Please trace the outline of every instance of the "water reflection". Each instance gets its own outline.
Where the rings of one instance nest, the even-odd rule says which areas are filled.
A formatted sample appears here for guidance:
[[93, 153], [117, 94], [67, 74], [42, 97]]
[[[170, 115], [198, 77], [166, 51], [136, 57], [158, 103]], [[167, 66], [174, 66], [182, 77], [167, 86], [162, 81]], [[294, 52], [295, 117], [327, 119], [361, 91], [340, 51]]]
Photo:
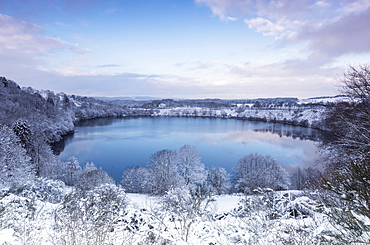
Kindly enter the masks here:
[[51, 148], [54, 154], [58, 156], [63, 152], [66, 146], [67, 145], [72, 141], [74, 137], [74, 133], [69, 133], [71, 134], [66, 135], [59, 141], [52, 144], [51, 143]]
[[95, 119], [83, 120], [79, 121], [77, 125], [75, 126], [82, 127], [88, 127], [103, 126], [107, 126], [113, 124], [114, 121], [118, 119], [117, 118], [111, 117], [108, 117], [104, 118], [99, 118]]
[[280, 137], [287, 136], [285, 137], [290, 137], [294, 139], [306, 140], [317, 141], [315, 142], [321, 141], [323, 136], [323, 132], [319, 130], [310, 128], [300, 127], [293, 127], [289, 125], [285, 125], [276, 123], [269, 127], [268, 127], [260, 129], [256, 129], [255, 131], [260, 132], [271, 132], [271, 133], [279, 135]]

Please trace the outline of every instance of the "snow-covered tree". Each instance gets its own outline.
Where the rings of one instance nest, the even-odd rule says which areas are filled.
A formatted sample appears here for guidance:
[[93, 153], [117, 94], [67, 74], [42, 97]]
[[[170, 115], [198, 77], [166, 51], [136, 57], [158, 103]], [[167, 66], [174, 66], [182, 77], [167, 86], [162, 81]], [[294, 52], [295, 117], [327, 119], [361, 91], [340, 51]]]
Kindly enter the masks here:
[[135, 167], [126, 169], [122, 176], [121, 183], [125, 190], [129, 192], [149, 193], [157, 195], [163, 195], [171, 189], [179, 187], [185, 187], [187, 188], [204, 184], [207, 178], [207, 172], [203, 163], [201, 163], [199, 154], [194, 146], [185, 145], [177, 151], [171, 150], [162, 150], [152, 155], [149, 166], [145, 167]]
[[150, 189], [147, 189], [151, 186], [150, 182], [152, 174], [151, 173], [151, 169], [150, 169], [146, 167], [133, 167], [125, 170], [122, 175], [121, 182], [122, 187], [124, 188], [126, 192], [133, 193], [148, 193]]
[[115, 184], [115, 183], [114, 179], [110, 176], [109, 177], [108, 173], [101, 169], [96, 169], [84, 173], [79, 177], [77, 182], [76, 184], [81, 188], [92, 189], [99, 186], [106, 184]]
[[343, 77], [340, 81], [342, 86], [341, 86], [340, 91], [349, 97], [351, 101], [337, 103], [333, 104], [327, 111], [325, 119], [325, 127], [331, 132], [330, 139], [324, 142], [327, 148], [336, 150], [339, 152], [345, 152], [346, 154], [359, 155], [358, 152], [369, 152], [370, 150], [370, 97], [370, 65], [364, 65], [357, 68], [351, 67], [345, 72]]
[[182, 177], [179, 173], [179, 169], [178, 169], [176, 152], [171, 150], [162, 150], [151, 156], [150, 163], [149, 167], [151, 170], [150, 192], [157, 195], [164, 195], [168, 191], [173, 188], [184, 185], [184, 181]]
[[91, 171], [96, 170], [98, 169], [93, 162], [86, 162], [82, 169], [83, 173], [86, 173]]
[[183, 178], [185, 182], [185, 185], [198, 184], [202, 183], [206, 180], [207, 176], [207, 172], [204, 165], [201, 161], [199, 154], [194, 146], [184, 145], [178, 150], [177, 155], [178, 166], [180, 174]]
[[212, 191], [218, 195], [225, 194], [229, 193], [232, 186], [230, 180], [230, 174], [224, 168], [220, 167], [213, 167], [209, 170], [208, 175], [208, 180], [212, 189]]
[[275, 159], [270, 156], [263, 156], [256, 153], [247, 155], [239, 160], [233, 168], [237, 191], [245, 193], [251, 193], [254, 189], [259, 188], [270, 188], [274, 190], [282, 190], [287, 189], [290, 184], [289, 179], [289, 175], [285, 170]]
[[291, 174], [290, 178], [291, 182], [291, 189], [298, 190], [311, 189], [315, 189], [319, 188], [322, 183], [321, 178], [321, 172], [317, 169], [315, 169], [311, 167], [303, 169], [299, 167], [297, 167]]
[[346, 71], [341, 81], [341, 92], [350, 97], [350, 101], [333, 104], [328, 110], [326, 115], [325, 122], [326, 129], [330, 131], [331, 135], [327, 140], [323, 142], [322, 147], [326, 153], [326, 158], [323, 159], [327, 165], [324, 175], [324, 186], [326, 196], [321, 200], [327, 205], [331, 207], [331, 213], [328, 215], [332, 217], [335, 225], [339, 225], [338, 230], [343, 243], [367, 243], [370, 239], [369, 235], [370, 227], [368, 224], [370, 217], [370, 152], [370, 65], [364, 65], [357, 68], [351, 67]]
[[28, 123], [26, 120], [23, 120], [19, 119], [12, 125], [13, 130], [19, 139], [22, 146], [28, 151], [34, 150], [33, 149], [33, 145], [32, 140], [33, 142], [32, 132]]
[[18, 187], [30, 180], [32, 180], [35, 176], [34, 172], [31, 166], [30, 157], [27, 156], [26, 151], [21, 145], [20, 141], [14, 133], [12, 129], [4, 125], [0, 125], [0, 186], [7, 187], [15, 186]]
[[70, 156], [68, 162], [65, 163], [64, 175], [63, 180], [67, 185], [73, 185], [78, 181], [80, 174], [81, 176], [81, 171], [82, 169], [76, 157], [72, 156]]

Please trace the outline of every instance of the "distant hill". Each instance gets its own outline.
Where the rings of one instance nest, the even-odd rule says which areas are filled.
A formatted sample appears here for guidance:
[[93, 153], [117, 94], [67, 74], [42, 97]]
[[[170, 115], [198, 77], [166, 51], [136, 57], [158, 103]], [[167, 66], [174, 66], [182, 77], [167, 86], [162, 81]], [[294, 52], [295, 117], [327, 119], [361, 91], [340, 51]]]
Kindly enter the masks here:
[[94, 97], [95, 99], [107, 101], [122, 100], [160, 100], [164, 98], [155, 97], [143, 96], [131, 96], [129, 97]]

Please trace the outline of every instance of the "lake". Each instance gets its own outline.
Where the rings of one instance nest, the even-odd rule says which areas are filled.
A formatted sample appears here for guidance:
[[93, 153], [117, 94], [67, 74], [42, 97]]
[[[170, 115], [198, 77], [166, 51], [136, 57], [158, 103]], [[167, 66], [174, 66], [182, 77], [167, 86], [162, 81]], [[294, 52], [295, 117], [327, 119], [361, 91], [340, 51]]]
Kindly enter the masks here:
[[72, 155], [76, 157], [83, 166], [87, 162], [92, 162], [112, 175], [115, 180], [119, 182], [123, 171], [128, 167], [137, 166], [144, 166], [148, 164], [152, 154], [164, 149], [176, 150], [187, 143], [196, 147], [203, 162], [207, 167], [216, 166], [224, 167], [230, 174], [237, 160], [250, 153], [256, 153], [273, 156], [284, 167], [288, 170], [298, 166], [305, 167], [314, 166], [317, 158], [317, 142], [322, 137], [321, 130], [283, 124], [230, 119], [173, 117], [141, 117], [139, 118], [106, 118], [83, 121], [76, 126], [74, 134], [68, 136], [56, 146], [60, 158], [66, 161]]

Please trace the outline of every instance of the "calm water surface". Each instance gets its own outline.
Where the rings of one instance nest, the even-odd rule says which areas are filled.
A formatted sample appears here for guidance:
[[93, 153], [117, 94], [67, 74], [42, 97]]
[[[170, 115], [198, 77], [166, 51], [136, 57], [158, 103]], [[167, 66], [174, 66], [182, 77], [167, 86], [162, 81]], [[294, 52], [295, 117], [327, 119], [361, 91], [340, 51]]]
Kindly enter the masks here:
[[217, 166], [223, 167], [231, 173], [234, 165], [240, 158], [250, 153], [259, 153], [263, 155], [271, 155], [275, 158], [287, 169], [297, 166], [306, 167], [314, 165], [317, 155], [316, 141], [321, 138], [321, 132], [314, 129], [280, 124], [229, 119], [160, 117], [152, 118], [109, 119], [99, 119], [86, 121], [77, 126], [74, 134], [61, 141], [59, 158], [66, 160], [72, 155], [76, 157], [82, 165], [86, 162], [92, 162], [106, 171], [114, 177], [116, 181], [120, 180], [123, 170], [130, 166], [147, 165], [152, 154], [163, 149], [170, 149], [175, 150], [186, 144], [192, 145], [196, 147], [206, 167]]

